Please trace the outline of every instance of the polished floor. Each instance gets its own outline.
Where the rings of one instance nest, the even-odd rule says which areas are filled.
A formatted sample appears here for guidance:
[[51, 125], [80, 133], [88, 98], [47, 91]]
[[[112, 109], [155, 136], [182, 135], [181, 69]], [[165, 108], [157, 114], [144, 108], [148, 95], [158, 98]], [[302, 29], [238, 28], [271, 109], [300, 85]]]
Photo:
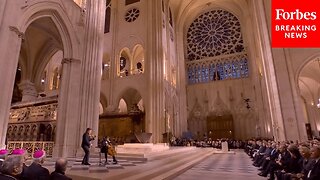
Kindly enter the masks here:
[[215, 154], [198, 164], [193, 167], [182, 174], [175, 178], [175, 180], [233, 180], [252, 180], [267, 179], [258, 176], [257, 174], [258, 172], [256, 167], [252, 166], [252, 162], [250, 158], [242, 151], [236, 150], [234, 154]]
[[[235, 179], [240, 180], [261, 180], [267, 178], [262, 178], [257, 175], [258, 172], [256, 167], [252, 166], [252, 160], [241, 150], [235, 150], [234, 153], [222, 153], [211, 148], [198, 148], [191, 147], [187, 148], [173, 148], [170, 150], [150, 155], [146, 158], [127, 158], [119, 159], [119, 164], [115, 165], [99, 165], [99, 158], [90, 158], [91, 166], [84, 166], [80, 164], [81, 159], [79, 158], [69, 160], [69, 166], [66, 174], [76, 180], [125, 180], [123, 179], [132, 180], [151, 180], [149, 179], [158, 180], [164, 179], [168, 180], [172, 179], [179, 180], [231, 180]], [[46, 166], [51, 172], [53, 169], [53, 162], [48, 162], [47, 160]]]

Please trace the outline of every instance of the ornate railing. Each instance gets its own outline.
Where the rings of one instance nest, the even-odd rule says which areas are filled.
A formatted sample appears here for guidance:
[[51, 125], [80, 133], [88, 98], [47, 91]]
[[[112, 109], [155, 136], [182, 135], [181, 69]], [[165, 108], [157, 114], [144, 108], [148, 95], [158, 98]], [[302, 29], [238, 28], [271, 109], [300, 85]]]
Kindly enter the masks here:
[[11, 154], [12, 150], [19, 148], [20, 150], [21, 148], [26, 150], [28, 153], [30, 157], [35, 151], [40, 149], [45, 150], [47, 158], [48, 157], [52, 157], [53, 152], [54, 142], [52, 141], [8, 141], [8, 149], [10, 152]]

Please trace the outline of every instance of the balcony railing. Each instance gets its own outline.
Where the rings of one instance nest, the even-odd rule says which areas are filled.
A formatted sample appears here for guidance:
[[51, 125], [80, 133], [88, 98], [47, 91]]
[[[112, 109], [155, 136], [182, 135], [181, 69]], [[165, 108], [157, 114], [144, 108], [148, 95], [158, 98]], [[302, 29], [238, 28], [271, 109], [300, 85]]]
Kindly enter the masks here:
[[44, 150], [46, 153], [46, 157], [52, 157], [53, 152], [54, 142], [52, 141], [8, 141], [8, 149], [10, 152], [10, 153], [15, 149], [23, 149], [27, 151], [29, 156], [33, 156], [31, 155], [36, 151], [40, 149]]

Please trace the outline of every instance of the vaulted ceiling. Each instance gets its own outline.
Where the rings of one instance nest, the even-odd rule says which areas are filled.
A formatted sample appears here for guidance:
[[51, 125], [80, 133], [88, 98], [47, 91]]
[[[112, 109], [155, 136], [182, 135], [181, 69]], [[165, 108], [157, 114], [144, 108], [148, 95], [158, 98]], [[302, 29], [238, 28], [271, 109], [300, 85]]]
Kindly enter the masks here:
[[63, 49], [62, 41], [59, 33], [57, 28], [54, 23], [51, 19], [46, 17], [47, 18], [41, 18], [31, 23], [27, 29], [25, 33], [25, 38], [22, 43], [20, 52], [19, 63], [21, 67], [22, 71], [22, 79], [29, 79], [33, 82], [36, 75], [42, 72], [48, 62], [53, 54], [59, 50]]
[[311, 104], [316, 105], [318, 102], [319, 97], [320, 99], [320, 59], [316, 59], [311, 61], [307, 64], [305, 66], [300, 73], [299, 78], [299, 84], [300, 92], [303, 97], [306, 101], [307, 104]]

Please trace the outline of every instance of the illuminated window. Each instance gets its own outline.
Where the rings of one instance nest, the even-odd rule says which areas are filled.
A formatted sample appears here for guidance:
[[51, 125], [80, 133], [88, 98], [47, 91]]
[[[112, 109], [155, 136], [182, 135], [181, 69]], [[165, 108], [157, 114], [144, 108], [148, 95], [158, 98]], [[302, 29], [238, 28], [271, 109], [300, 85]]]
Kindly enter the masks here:
[[189, 28], [186, 35], [186, 53], [187, 75], [189, 84], [200, 83], [206, 83], [211, 81], [231, 79], [244, 78], [249, 76], [248, 60], [243, 41], [239, 19], [228, 11], [220, 10], [213, 10], [199, 15], [192, 23]]

